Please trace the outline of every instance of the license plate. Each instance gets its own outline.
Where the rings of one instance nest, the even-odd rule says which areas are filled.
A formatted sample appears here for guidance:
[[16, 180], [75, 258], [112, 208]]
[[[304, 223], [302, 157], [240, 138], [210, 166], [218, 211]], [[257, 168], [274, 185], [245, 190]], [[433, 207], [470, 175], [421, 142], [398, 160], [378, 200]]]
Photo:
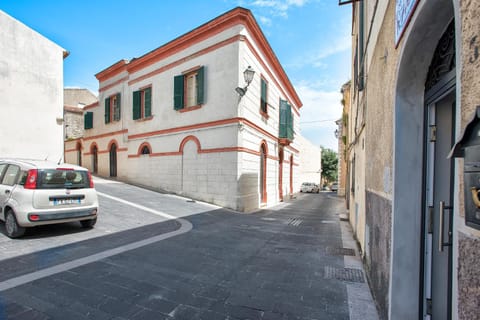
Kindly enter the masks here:
[[78, 204], [82, 203], [80, 198], [65, 198], [63, 199], [55, 199], [53, 200], [53, 204], [54, 206], [61, 205]]

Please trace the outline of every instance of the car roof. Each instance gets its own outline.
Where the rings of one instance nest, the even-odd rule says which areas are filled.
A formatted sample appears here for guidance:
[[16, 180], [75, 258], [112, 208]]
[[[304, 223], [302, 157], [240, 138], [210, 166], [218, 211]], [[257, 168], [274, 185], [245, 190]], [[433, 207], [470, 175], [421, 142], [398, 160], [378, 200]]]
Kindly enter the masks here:
[[5, 163], [16, 164], [25, 168], [32, 169], [57, 169], [61, 168], [62, 169], [83, 170], [87, 170], [87, 169], [76, 165], [64, 163], [59, 163], [52, 161], [46, 160], [32, 159], [10, 158], [0, 158], [0, 164]]

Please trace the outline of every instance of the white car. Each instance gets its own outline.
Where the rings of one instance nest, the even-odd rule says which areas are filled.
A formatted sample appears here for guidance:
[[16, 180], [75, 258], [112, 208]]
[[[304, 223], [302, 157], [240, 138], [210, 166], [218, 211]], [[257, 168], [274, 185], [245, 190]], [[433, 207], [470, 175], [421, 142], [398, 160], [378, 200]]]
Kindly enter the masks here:
[[316, 184], [312, 182], [303, 182], [301, 186], [300, 192], [311, 193], [318, 193], [319, 191], [319, 186]]
[[336, 192], [338, 191], [338, 183], [332, 183], [331, 187], [330, 188], [331, 191]]
[[0, 159], [0, 220], [4, 221], [7, 235], [12, 238], [21, 237], [25, 232], [26, 228], [41, 225], [75, 221], [79, 221], [84, 228], [90, 228], [94, 226], [97, 219], [99, 203], [97, 195], [90, 172], [86, 169], [78, 166], [67, 164], [60, 164], [43, 160]]

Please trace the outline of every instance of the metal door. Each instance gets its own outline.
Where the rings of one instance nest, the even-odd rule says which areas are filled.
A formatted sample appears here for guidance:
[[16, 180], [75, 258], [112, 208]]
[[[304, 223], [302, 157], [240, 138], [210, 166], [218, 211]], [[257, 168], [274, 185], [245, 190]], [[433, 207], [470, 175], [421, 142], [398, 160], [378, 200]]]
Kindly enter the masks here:
[[434, 320], [451, 319], [451, 298], [452, 264], [451, 253], [453, 214], [453, 160], [448, 158], [448, 154], [454, 142], [455, 91], [453, 90], [429, 105], [427, 117], [428, 130], [426, 148], [426, 168], [427, 172], [426, 191], [425, 226], [424, 289], [424, 318]]

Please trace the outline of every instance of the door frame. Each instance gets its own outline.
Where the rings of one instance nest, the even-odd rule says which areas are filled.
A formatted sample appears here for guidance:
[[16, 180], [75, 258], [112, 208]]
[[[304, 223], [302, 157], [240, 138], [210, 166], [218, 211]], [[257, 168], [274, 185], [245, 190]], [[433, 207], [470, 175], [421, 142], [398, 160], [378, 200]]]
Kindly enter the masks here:
[[259, 170], [260, 174], [259, 178], [260, 192], [260, 205], [266, 205], [267, 201], [267, 163], [268, 151], [267, 146], [265, 141], [264, 140], [261, 144], [260, 149], [260, 166]]
[[118, 155], [118, 147], [116, 143], [112, 143], [110, 146], [109, 151], [109, 176], [112, 177], [117, 177]]
[[[432, 286], [433, 258], [433, 252], [438, 248], [436, 243], [433, 239], [433, 234], [430, 236], [427, 223], [433, 223], [432, 218], [437, 216], [437, 212], [433, 211], [435, 204], [435, 184], [435, 149], [431, 150], [430, 143], [430, 135], [429, 131], [432, 124], [431, 119], [434, 118], [434, 124], [437, 125], [437, 109], [436, 104], [440, 102], [445, 98], [455, 92], [456, 88], [456, 84], [455, 69], [441, 79], [441, 81], [425, 94], [424, 133], [423, 174], [421, 228], [421, 242], [420, 273], [421, 277], [420, 286], [420, 316], [424, 319], [430, 319], [428, 312], [428, 295], [431, 299], [432, 294], [428, 288]], [[453, 280], [453, 247], [451, 244], [446, 250], [448, 250], [448, 273], [447, 288], [448, 294], [447, 319], [451, 319], [452, 314]], [[453, 210], [455, 198], [454, 195], [455, 167], [453, 161], [451, 161], [450, 168], [450, 203], [446, 204]], [[456, 99], [454, 98], [453, 102], [451, 134], [453, 144], [455, 140]], [[453, 230], [453, 215], [450, 210], [450, 230]], [[429, 187], [432, 187], [432, 196], [429, 195]]]
[[279, 184], [278, 188], [279, 192], [279, 201], [283, 201], [284, 200], [283, 189], [283, 170], [284, 156], [284, 152], [283, 148], [280, 148], [279, 153], [279, 179], [278, 184]]

